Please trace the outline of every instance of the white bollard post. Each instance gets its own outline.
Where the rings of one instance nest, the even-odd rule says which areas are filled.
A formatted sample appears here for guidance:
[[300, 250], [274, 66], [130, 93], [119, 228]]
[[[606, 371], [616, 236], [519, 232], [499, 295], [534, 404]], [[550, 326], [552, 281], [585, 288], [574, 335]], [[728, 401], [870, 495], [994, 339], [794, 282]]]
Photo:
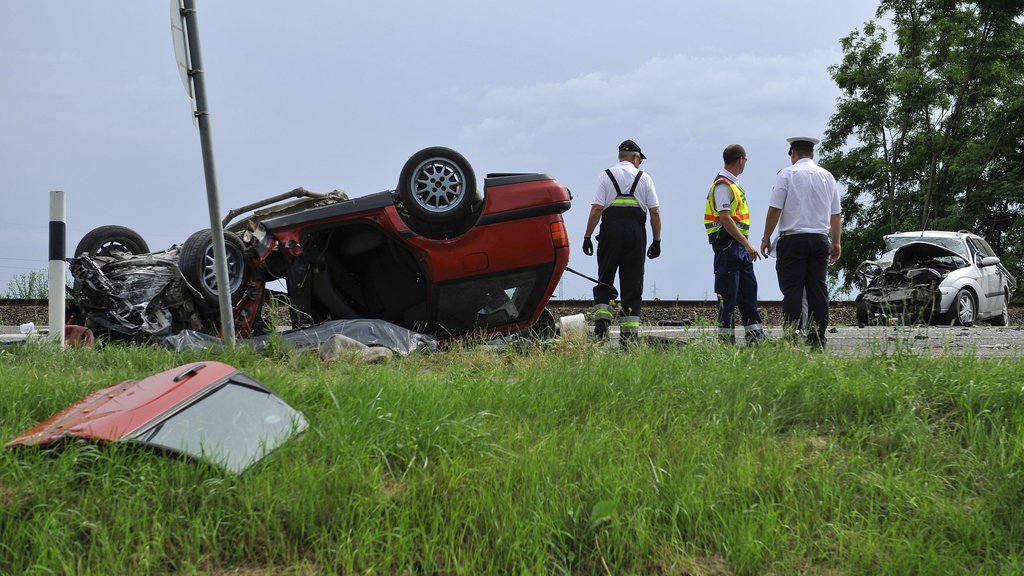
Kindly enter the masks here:
[[50, 337], [56, 340], [63, 349], [65, 341], [64, 336], [66, 294], [66, 266], [65, 262], [66, 244], [66, 200], [64, 191], [50, 191], [49, 256], [48, 283]]

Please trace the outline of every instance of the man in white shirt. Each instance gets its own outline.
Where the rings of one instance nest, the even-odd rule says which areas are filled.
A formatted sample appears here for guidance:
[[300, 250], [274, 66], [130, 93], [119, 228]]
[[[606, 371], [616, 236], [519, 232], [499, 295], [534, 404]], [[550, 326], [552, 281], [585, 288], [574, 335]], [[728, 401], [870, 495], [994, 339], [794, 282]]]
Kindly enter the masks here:
[[777, 224], [780, 232], [776, 247], [776, 267], [780, 288], [783, 294], [783, 319], [790, 330], [799, 326], [803, 298], [805, 290], [809, 315], [806, 338], [809, 344], [820, 349], [825, 347], [829, 307], [826, 277], [828, 264], [837, 261], [841, 255], [841, 211], [839, 195], [833, 175], [813, 161], [813, 147], [821, 141], [817, 138], [798, 136], [787, 139], [792, 165], [779, 171], [770, 199], [760, 251], [766, 258], [769, 254], [771, 236]]
[[600, 174], [589, 216], [582, 249], [587, 256], [594, 254], [591, 236], [599, 221], [602, 226], [597, 237], [598, 283], [594, 288], [595, 337], [606, 338], [613, 316], [611, 304], [618, 295], [613, 284], [617, 272], [621, 291], [620, 342], [624, 345], [637, 340], [639, 331], [646, 242], [646, 219], [649, 212], [653, 240], [646, 252], [648, 258], [657, 258], [660, 254], [661, 224], [659, 203], [653, 179], [638, 168], [646, 157], [634, 140], [625, 140], [618, 147], [618, 163]]

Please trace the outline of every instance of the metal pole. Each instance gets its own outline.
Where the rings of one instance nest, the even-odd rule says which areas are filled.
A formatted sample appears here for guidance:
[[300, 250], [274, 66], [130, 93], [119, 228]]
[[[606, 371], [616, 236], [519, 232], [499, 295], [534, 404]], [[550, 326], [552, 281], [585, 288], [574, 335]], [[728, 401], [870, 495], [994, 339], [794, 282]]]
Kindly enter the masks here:
[[66, 271], [65, 256], [66, 250], [66, 200], [64, 191], [50, 191], [50, 198], [48, 293], [49, 307], [49, 334], [63, 348], [65, 343], [64, 334], [65, 317], [66, 281], [65, 275]]
[[191, 67], [189, 71], [195, 92], [196, 108], [195, 114], [198, 121], [205, 175], [215, 263], [215, 273], [217, 283], [223, 342], [229, 347], [235, 346], [235, 333], [230, 295], [230, 281], [228, 273], [225, 251], [223, 227], [221, 221], [213, 154], [209, 114], [207, 106], [196, 11], [194, 0], [184, 0], [182, 13], [185, 19], [189, 54]]
[[600, 281], [596, 279], [585, 275], [567, 266], [565, 270], [583, 278], [590, 281], [594, 283], [614, 290], [614, 286]]

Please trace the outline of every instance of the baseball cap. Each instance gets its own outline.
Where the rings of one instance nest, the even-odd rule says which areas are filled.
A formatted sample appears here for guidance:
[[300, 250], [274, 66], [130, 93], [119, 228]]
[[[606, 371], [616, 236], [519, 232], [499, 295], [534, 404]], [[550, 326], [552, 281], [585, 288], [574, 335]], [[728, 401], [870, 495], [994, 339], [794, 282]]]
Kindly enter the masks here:
[[627, 139], [620, 144], [618, 148], [619, 152], [634, 152], [639, 154], [642, 160], [648, 159], [642, 152], [640, 147], [631, 139]]

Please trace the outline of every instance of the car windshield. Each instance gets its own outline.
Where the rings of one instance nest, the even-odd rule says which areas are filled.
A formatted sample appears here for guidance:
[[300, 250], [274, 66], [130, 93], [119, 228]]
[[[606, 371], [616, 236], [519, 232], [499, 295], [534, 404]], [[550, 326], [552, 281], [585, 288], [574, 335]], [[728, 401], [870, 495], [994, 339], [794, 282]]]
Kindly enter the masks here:
[[175, 414], [154, 427], [139, 434], [134, 440], [213, 462], [236, 473], [240, 473], [290, 437], [307, 427], [304, 417], [273, 394], [240, 384], [229, 383]]
[[937, 237], [921, 235], [919, 236], [890, 236], [885, 238], [886, 251], [892, 251], [912, 242], [926, 242], [938, 245], [948, 249], [960, 255], [965, 259], [969, 258], [966, 247], [962, 239], [958, 237]]

